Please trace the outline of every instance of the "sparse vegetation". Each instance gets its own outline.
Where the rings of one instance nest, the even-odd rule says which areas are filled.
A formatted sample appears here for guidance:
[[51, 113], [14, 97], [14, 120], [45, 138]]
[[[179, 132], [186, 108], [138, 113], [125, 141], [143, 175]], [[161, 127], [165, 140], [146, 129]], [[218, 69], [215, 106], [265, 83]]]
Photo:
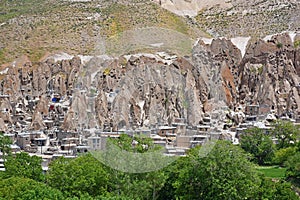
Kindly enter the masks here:
[[105, 74], [106, 76], [110, 74], [110, 70], [111, 69], [107, 68], [103, 71], [104, 76]]
[[297, 48], [300, 46], [300, 40], [296, 40], [294, 43], [294, 47]]
[[[9, 1], [8, 0], [0, 2], [0, 24], [5, 23], [0, 30], [0, 40], [5, 49], [5, 53], [0, 52], [0, 64], [6, 63], [22, 55], [26, 55], [36, 62], [48, 52], [53, 53], [63, 51], [72, 54], [97, 54], [97, 44], [100, 37], [104, 40], [110, 40], [110, 38], [115, 37], [127, 30], [132, 30], [137, 28], [152, 27], [157, 27], [169, 29], [184, 34], [188, 37], [197, 37], [207, 35], [197, 27], [188, 23], [188, 20], [183, 17], [178, 16], [162, 8], [157, 4], [145, 0], [137, 2], [133, 0], [114, 3], [103, 1], [101, 7], [97, 7], [98, 3], [96, 1], [84, 2], [73, 2], [56, 0], [46, 1], [29, 0], [21, 1]], [[142, 47], [133, 51], [145, 50], [150, 53], [150, 48]], [[189, 44], [182, 44], [179, 48], [191, 48]], [[7, 23], [10, 19], [15, 18], [11, 23]], [[102, 53], [110, 53], [110, 49]], [[129, 52], [133, 48], [128, 48]], [[119, 49], [118, 46], [113, 49]], [[122, 49], [127, 50], [123, 47]]]
[[276, 44], [277, 48], [282, 48], [283, 46], [283, 44], [282, 43], [278, 43]]
[[213, 8], [200, 11], [196, 19], [199, 23], [199, 25], [202, 29], [207, 30], [214, 36], [224, 36], [228, 37], [245, 36], [251, 36], [257, 38], [262, 38], [267, 35], [278, 33], [288, 30], [296, 30], [299, 25], [299, 20], [294, 20], [293, 25], [289, 27], [288, 24], [291, 24], [290, 19], [293, 12], [299, 12], [297, 8], [292, 6], [281, 7], [279, 2], [277, 6], [272, 5], [272, 1], [241, 1], [242, 6], [239, 6], [237, 2], [235, 6], [229, 9], [221, 10], [217, 8]]
[[257, 68], [259, 74], [261, 75], [263, 72], [264, 66], [262, 64], [261, 66]]
[[7, 61], [6, 60], [5, 53], [4, 49], [0, 49], [0, 63], [3, 62]]
[[48, 9], [48, 10], [52, 8], [46, 6], [50, 5], [51, 1], [41, 0], [24, 0], [20, 1], [12, 0], [4, 0], [0, 2], [0, 11], [1, 9], [0, 16], [0, 24], [7, 21], [8, 20], [22, 15], [26, 15], [30, 14], [30, 15], [39, 13], [44, 12]]

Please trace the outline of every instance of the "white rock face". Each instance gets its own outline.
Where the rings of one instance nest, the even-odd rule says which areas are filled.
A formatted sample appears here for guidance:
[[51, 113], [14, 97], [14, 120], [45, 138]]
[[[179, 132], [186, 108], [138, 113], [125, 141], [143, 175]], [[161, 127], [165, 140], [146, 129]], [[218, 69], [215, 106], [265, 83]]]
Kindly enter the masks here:
[[289, 35], [291, 39], [292, 43], [294, 43], [295, 36], [298, 34], [295, 32], [290, 32], [292, 31], [288, 32]]
[[183, 16], [187, 15], [190, 16], [196, 16], [198, 12], [199, 11], [205, 8], [208, 8], [219, 5], [220, 7], [224, 8], [228, 8], [232, 7], [232, 4], [231, 3], [226, 1], [227, 0], [209, 0], [211, 1], [203, 0], [186, 0], [188, 1], [182, 0], [161, 0], [160, 3], [162, 7], [178, 15]]
[[68, 0], [71, 2], [90, 2], [92, 0]]
[[[294, 40], [297, 34], [299, 34], [299, 32], [291, 31], [284, 31], [280, 34], [288, 33], [291, 39], [292, 43], [294, 43]], [[277, 34], [271, 34], [273, 35], [268, 35], [264, 38], [263, 39], [266, 43], [267, 41], [273, 39], [271, 38]]]
[[1, 71], [0, 72], [1, 75], [6, 74], [7, 74], [7, 73], [9, 69], [10, 68], [7, 68]]
[[201, 39], [205, 44], [209, 44], [210, 46], [211, 42], [212, 44], [213, 38], [203, 38]]
[[[49, 57], [49, 58], [53, 58], [54, 60], [54, 62], [65, 60], [69, 60], [73, 58], [75, 56], [64, 52], [56, 54], [55, 54]], [[94, 56], [88, 55], [78, 55], [81, 60], [82, 65], [83, 64], [87, 64]], [[106, 55], [98, 55], [100, 56], [95, 56], [104, 60], [108, 60], [112, 58]]]
[[69, 60], [73, 58], [73, 56], [66, 53], [59, 53], [61, 54], [56, 54], [50, 57], [51, 58], [53, 58], [55, 62], [65, 60]]
[[271, 35], [268, 35], [263, 38], [263, 39], [266, 43], [268, 40], [272, 40], [271, 39], [275, 34]]
[[250, 37], [235, 37], [237, 38], [232, 38], [231, 41], [241, 52], [243, 58], [244, 56], [246, 51], [247, 45], [249, 41], [252, 38]]

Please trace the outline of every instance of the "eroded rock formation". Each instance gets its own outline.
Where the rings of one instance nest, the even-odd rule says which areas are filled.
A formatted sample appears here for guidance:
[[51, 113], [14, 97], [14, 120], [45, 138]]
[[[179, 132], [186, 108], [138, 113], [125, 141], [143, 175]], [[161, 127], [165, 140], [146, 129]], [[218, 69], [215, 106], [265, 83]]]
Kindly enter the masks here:
[[[63, 129], [68, 131], [76, 131], [86, 128], [92, 128], [96, 127], [106, 130], [115, 130], [136, 128], [144, 126], [153, 127], [160, 125], [171, 125], [175, 118], [184, 118], [189, 126], [195, 126], [202, 122], [205, 113], [214, 113], [216, 109], [227, 106], [236, 113], [230, 112], [227, 116], [237, 124], [242, 122], [244, 118], [243, 109], [246, 105], [261, 105], [274, 111], [278, 116], [287, 115], [293, 117], [299, 112], [300, 100], [299, 96], [300, 50], [298, 43], [300, 36], [296, 34], [292, 36], [288, 33], [269, 37], [265, 40], [251, 41], [246, 45], [245, 51], [228, 39], [215, 39], [209, 42], [201, 40], [194, 46], [192, 58], [188, 58], [172, 56], [162, 56], [162, 54], [145, 54], [127, 55], [116, 58], [95, 57], [85, 64], [78, 57], [74, 57], [70, 60], [55, 61], [54, 59], [49, 59], [43, 62], [33, 64], [26, 60], [21, 67], [10, 67], [0, 84], [1, 101], [0, 105], [1, 113], [0, 129], [6, 129], [10, 127], [26, 127], [26, 123], [21, 122], [28, 119], [28, 127], [35, 130], [47, 128], [46, 120], [51, 119]], [[57, 111], [54, 115], [53, 110]]]

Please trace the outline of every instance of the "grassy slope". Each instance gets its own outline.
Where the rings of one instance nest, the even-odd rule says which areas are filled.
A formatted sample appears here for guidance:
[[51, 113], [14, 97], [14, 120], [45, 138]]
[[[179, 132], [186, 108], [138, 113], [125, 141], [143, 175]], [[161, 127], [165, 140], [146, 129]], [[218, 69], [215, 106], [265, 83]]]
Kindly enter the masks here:
[[0, 3], [0, 11], [1, 9], [0, 16], [0, 24], [7, 21], [8, 20], [21, 15], [33, 14], [37, 14], [45, 11], [51, 1], [43, 0], [1, 0]]
[[73, 54], [94, 54], [95, 46], [99, 42], [99, 38], [104, 39], [120, 33], [124, 31], [136, 28], [156, 26], [171, 29], [195, 38], [200, 35], [206, 35], [198, 27], [189, 25], [186, 19], [178, 16], [163, 9], [157, 5], [146, 0], [134, 3], [113, 4], [108, 0], [103, 0], [103, 2], [95, 1], [83, 3], [73, 3], [65, 1], [49, 0], [7, 0], [1, 1], [0, 8], [1, 12], [0, 17], [0, 23], [7, 23], [0, 27], [0, 64], [10, 61], [24, 54], [34, 61], [39, 60], [45, 53], [63, 51]]

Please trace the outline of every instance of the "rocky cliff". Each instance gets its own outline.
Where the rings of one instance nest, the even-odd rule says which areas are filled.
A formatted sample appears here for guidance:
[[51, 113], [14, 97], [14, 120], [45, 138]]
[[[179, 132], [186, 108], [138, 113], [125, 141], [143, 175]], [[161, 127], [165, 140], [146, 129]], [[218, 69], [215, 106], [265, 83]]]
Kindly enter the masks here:
[[[68, 60], [60, 60], [53, 57], [37, 63], [31, 63], [27, 58], [15, 63], [2, 71], [2, 77], [0, 87], [1, 99], [1, 130], [17, 127], [36, 130], [45, 128], [49, 119], [53, 120], [61, 128], [65, 130], [78, 130], [97, 127], [107, 130], [115, 130], [171, 124], [177, 118], [185, 118], [188, 125], [193, 126], [199, 125], [202, 121], [204, 116], [226, 106], [233, 111], [250, 104], [261, 105], [274, 111], [278, 116], [287, 115], [294, 117], [298, 114], [300, 103], [299, 93], [300, 53], [299, 43], [300, 35], [286, 33], [278, 35], [269, 36], [262, 40], [253, 41], [249, 38], [217, 39], [200, 39], [193, 48], [192, 57], [179, 57], [161, 52], [154, 54], [138, 54], [126, 55], [115, 58], [103, 56], [85, 58], [76, 56]], [[238, 118], [232, 115], [227, 117], [232, 118], [237, 124], [242, 122], [244, 118]]]
[[198, 66], [204, 70], [203, 74], [208, 77], [208, 80], [213, 80], [212, 85], [217, 84], [223, 88], [222, 93], [226, 100], [227, 105], [233, 109], [239, 105], [254, 104], [263, 105], [267, 105], [272, 109], [280, 116], [284, 114], [291, 113], [295, 114], [299, 107], [299, 35], [283, 34], [265, 37], [265, 40], [259, 40], [252, 42], [248, 42], [243, 56], [241, 49], [237, 49], [242, 43], [237, 43], [233, 40], [220, 39], [214, 40], [209, 45], [201, 42], [194, 49], [195, 66]]

